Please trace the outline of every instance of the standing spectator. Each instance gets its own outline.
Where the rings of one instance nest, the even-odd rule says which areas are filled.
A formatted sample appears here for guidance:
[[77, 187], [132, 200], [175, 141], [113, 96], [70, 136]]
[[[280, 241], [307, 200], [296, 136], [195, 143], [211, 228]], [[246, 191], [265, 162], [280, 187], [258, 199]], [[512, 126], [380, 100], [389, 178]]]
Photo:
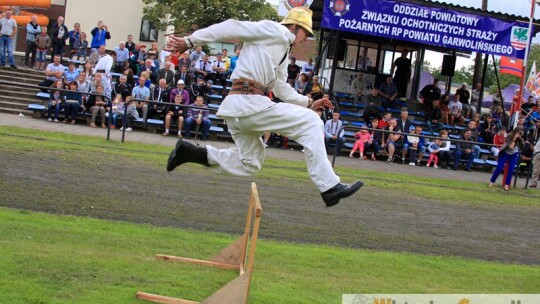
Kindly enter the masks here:
[[533, 151], [535, 155], [532, 160], [533, 170], [532, 177], [532, 181], [530, 187], [532, 188], [536, 188], [538, 184], [538, 182], [540, 175], [540, 140], [537, 140]]
[[465, 118], [469, 118], [473, 116], [474, 114], [471, 107], [470, 106], [470, 93], [467, 89], [467, 83], [462, 83], [461, 87], [460, 88], [456, 90], [456, 96], [457, 94], [460, 102], [461, 102], [463, 111], [463, 115]]
[[309, 57], [308, 62], [306, 62], [302, 67], [302, 68], [301, 72], [304, 73], [309, 76], [312, 76], [314, 72], [315, 67], [313, 63], [313, 59]]
[[382, 118], [380, 113], [381, 103], [381, 98], [379, 94], [379, 91], [377, 87], [373, 87], [372, 89], [372, 93], [366, 97], [366, 104], [367, 104], [363, 112], [363, 118], [365, 123], [372, 121], [373, 118], [381, 119]]
[[[32, 68], [35, 65], [37, 48], [36, 41], [37, 36], [41, 34], [41, 26], [37, 24], [37, 16], [31, 16], [31, 21], [27, 24], [26, 29], [27, 33], [26, 38], [26, 46], [24, 62], [25, 66]], [[31, 56], [31, 61], [30, 58], [30, 54]]]
[[76, 41], [80, 40], [80, 33], [81, 35], [80, 25], [79, 23], [75, 23], [74, 25], [74, 29], [68, 32], [68, 38], [69, 44], [71, 48], [71, 53], [70, 51], [71, 56], [70, 57], [75, 55], [77, 53], [78, 49], [74, 49], [74, 44], [75, 46]]
[[35, 66], [34, 69], [38, 70], [44, 70], [45, 68], [46, 55], [51, 43], [50, 37], [47, 34], [47, 27], [43, 26], [42, 28], [41, 26], [41, 33], [40, 35], [36, 37], [37, 57], [37, 61]]
[[58, 118], [64, 99], [64, 92], [54, 89], [63, 89], [63, 84], [61, 80], [56, 80], [53, 84], [49, 93], [49, 102], [47, 111], [48, 115], [48, 121], [51, 122], [53, 121], [52, 116], [54, 110], [54, 122], [57, 123], [59, 122]]
[[499, 153], [506, 139], [507, 134], [506, 133], [506, 127], [501, 127], [503, 128], [499, 129], [498, 133], [493, 136], [493, 140], [492, 142], [494, 146], [491, 147], [491, 151], [494, 157], [498, 158]]
[[358, 77], [352, 81], [351, 86], [351, 92], [353, 96], [353, 107], [355, 107], [361, 102], [363, 97], [364, 91], [366, 88], [366, 83], [363, 79], [363, 75], [364, 74], [360, 73], [356, 76]]
[[[51, 86], [54, 82], [58, 81], [62, 81], [63, 76], [64, 74], [65, 68], [64, 66], [60, 64], [61, 58], [61, 56], [57, 54], [53, 56], [53, 63], [48, 64], [44, 74], [48, 77], [38, 85], [42, 87], [47, 87]], [[43, 92], [47, 92], [47, 89], [42, 88], [41, 91]]]
[[81, 32], [79, 36], [79, 39], [75, 40], [74, 44], [72, 46], [72, 60], [85, 61], [87, 56], [87, 51], [88, 45], [87, 36], [85, 32]]
[[[136, 44], [133, 41], [133, 35], [129, 34], [127, 37], [127, 42], [125, 43], [125, 47], [127, 48], [130, 53], [132, 53], [134, 52], [136, 48]], [[131, 57], [131, 54], [130, 55]]]
[[92, 35], [91, 48], [96, 49], [100, 48], [102, 45], [106, 47], [106, 40], [110, 39], [111, 37], [109, 30], [108, 32], [108, 27], [102, 22], [104, 21], [99, 21], [97, 25], [91, 32]]
[[100, 45], [99, 50], [100, 58], [94, 68], [94, 73], [101, 73], [103, 78], [104, 90], [109, 98], [111, 97], [110, 93], [112, 92], [111, 84], [112, 80], [111, 73], [111, 69], [113, 66], [115, 59], [112, 57], [116, 56], [116, 52], [112, 51], [109, 56], [106, 52], [105, 45]]
[[410, 59], [407, 58], [408, 54], [408, 49], [404, 49], [402, 52], [401, 57], [397, 58], [392, 65], [391, 72], [394, 76], [394, 81], [396, 85], [398, 92], [398, 98], [405, 97], [407, 92], [407, 87], [411, 77], [411, 68], [412, 64]]
[[387, 109], [393, 107], [393, 104], [398, 95], [398, 90], [396, 85], [393, 81], [392, 77], [388, 76], [386, 79], [386, 82], [382, 83], [379, 88], [379, 94], [382, 98], [382, 106]]
[[366, 47], [364, 47], [362, 53], [363, 54], [358, 57], [357, 69], [365, 71], [369, 70], [367, 69], [372, 66], [372, 63], [367, 53], [368, 53], [368, 48]]
[[119, 46], [115, 48], [116, 56], [117, 54], [116, 60], [114, 64], [115, 69], [113, 70], [118, 73], [122, 73], [124, 69], [128, 67], [129, 51], [125, 46], [125, 42], [120, 40], [119, 45]]
[[431, 106], [434, 100], [440, 100], [441, 96], [441, 91], [439, 87], [438, 86], [439, 79], [435, 78], [432, 84], [427, 85], [420, 91], [420, 95], [423, 99], [425, 108], [431, 108]]
[[301, 68], [296, 63], [296, 58], [291, 56], [289, 65], [287, 67], [287, 81], [293, 88], [294, 86], [296, 81], [297, 81], [300, 74]]
[[53, 25], [52, 30], [52, 42], [51, 63], [54, 59], [53, 55], [58, 55], [62, 58], [66, 41], [69, 37], [69, 33], [68, 29], [64, 24], [64, 18], [60, 15], [57, 20], [57, 23]]
[[[82, 97], [78, 90], [77, 85], [77, 81], [73, 81], [68, 84], [70, 91], [65, 94], [65, 108], [64, 110], [65, 114], [65, 118], [64, 123], [70, 123], [73, 125], [75, 124], [78, 113], [80, 111], [82, 103]], [[71, 117], [71, 122], [69, 121]]]
[[184, 122], [184, 107], [180, 104], [182, 104], [182, 94], [177, 94], [174, 99], [174, 105], [168, 106], [166, 110], [165, 125], [165, 131], [161, 136], [168, 136], [171, 124], [171, 120], [177, 122], [178, 133], [177, 136], [182, 139], [182, 130]]
[[430, 167], [431, 162], [433, 162], [433, 168], [438, 168], [438, 162], [439, 160], [438, 155], [440, 151], [440, 141], [439, 139], [435, 139], [429, 146], [428, 149], [430, 153], [430, 155], [426, 165], [426, 167]]
[[467, 160], [466, 170], [464, 171], [471, 172], [471, 168], [474, 160], [474, 145], [471, 137], [472, 133], [470, 129], [465, 129], [465, 130], [460, 139], [461, 141], [456, 144], [456, 148], [454, 154], [454, 170], [457, 171], [461, 157]]
[[439, 135], [442, 139], [440, 143], [439, 154], [439, 161], [441, 169], [443, 166], [442, 167], [443, 162], [446, 164], [445, 169], [450, 169], [451, 159], [451, 152], [450, 150], [451, 146], [451, 142], [449, 139], [448, 134], [448, 130], [441, 130]]
[[11, 19], [12, 13], [11, 9], [7, 9], [3, 18], [0, 19], [0, 25], [1, 29], [0, 32], [0, 66], [5, 66], [6, 62], [6, 53], [8, 58], [10, 67], [16, 70], [15, 60], [13, 54], [13, 38], [17, 32], [17, 23], [12, 17]]
[[492, 102], [491, 106], [490, 107], [490, 111], [493, 112], [497, 106], [503, 106], [503, 99], [500, 94], [500, 91], [497, 91], [494, 96]]
[[344, 131], [342, 128], [344, 123], [340, 119], [340, 113], [336, 111], [333, 115], [332, 119], [327, 121], [324, 126], [326, 148], [329, 149], [331, 148], [331, 145], [336, 145], [336, 149], [338, 156], [345, 143]]
[[[211, 126], [211, 121], [209, 118], [209, 111], [201, 109], [193, 108], [188, 108], [185, 121], [185, 135], [189, 140], [191, 132], [191, 129], [194, 123], [200, 127], [201, 136], [201, 140], [206, 141], [208, 136], [209, 130]], [[194, 106], [201, 108], [209, 108], [205, 103], [204, 105], [204, 100], [202, 96], [198, 96], [195, 100]]]
[[470, 104], [471, 112], [471, 117], [475, 115], [475, 113], [477, 113], [481, 114], [481, 110], [480, 95], [482, 84], [481, 83], [477, 83], [475, 88], [471, 92], [471, 100]]
[[507, 164], [508, 166], [508, 170], [504, 184], [504, 190], [509, 192], [509, 188], [513, 174], [519, 154], [518, 148], [522, 142], [523, 130], [521, 127], [516, 127], [506, 138], [505, 142], [501, 148], [498, 159], [497, 166], [491, 177], [488, 187], [493, 187], [493, 185], [496, 181], [499, 175], [504, 169]]

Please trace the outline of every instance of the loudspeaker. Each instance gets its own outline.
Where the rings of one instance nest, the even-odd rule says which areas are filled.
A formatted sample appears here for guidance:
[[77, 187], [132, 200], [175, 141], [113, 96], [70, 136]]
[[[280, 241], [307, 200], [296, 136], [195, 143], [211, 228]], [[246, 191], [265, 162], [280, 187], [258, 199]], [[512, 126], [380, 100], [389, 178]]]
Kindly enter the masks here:
[[[344, 60], [345, 54], [345, 52], [347, 45], [346, 41], [340, 39], [338, 42], [337, 49], [335, 50], [336, 52], [336, 58], [339, 62], [340, 61]], [[334, 59], [334, 48], [336, 44], [336, 39], [334, 38], [329, 41], [327, 55], [327, 59]]]
[[454, 75], [456, 60], [456, 56], [448, 55], [444, 55], [443, 60], [441, 72], [441, 75], [446, 76], [453, 77]]

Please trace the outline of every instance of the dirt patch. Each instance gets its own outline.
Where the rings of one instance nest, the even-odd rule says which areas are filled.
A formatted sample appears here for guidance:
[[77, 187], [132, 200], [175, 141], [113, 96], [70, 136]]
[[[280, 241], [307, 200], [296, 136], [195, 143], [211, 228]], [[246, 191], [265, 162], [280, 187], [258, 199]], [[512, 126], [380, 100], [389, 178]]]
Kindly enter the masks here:
[[455, 204], [423, 199], [395, 190], [385, 190], [367, 185], [355, 196], [330, 209], [325, 207], [316, 188], [310, 182], [282, 179], [245, 178], [214, 174], [211, 170], [195, 166], [185, 166], [172, 173], [166, 173], [164, 167], [158, 168], [131, 159], [108, 155], [98, 156], [85, 153], [75, 155], [68, 152], [48, 151], [16, 153], [0, 148], [0, 205], [8, 207], [150, 224], [237, 234], [241, 233], [251, 181], [256, 181], [263, 206], [261, 237], [297, 242], [334, 245], [346, 247], [440, 255], [460, 256], [478, 259], [528, 264], [540, 264], [540, 212], [539, 208], [482, 204]]

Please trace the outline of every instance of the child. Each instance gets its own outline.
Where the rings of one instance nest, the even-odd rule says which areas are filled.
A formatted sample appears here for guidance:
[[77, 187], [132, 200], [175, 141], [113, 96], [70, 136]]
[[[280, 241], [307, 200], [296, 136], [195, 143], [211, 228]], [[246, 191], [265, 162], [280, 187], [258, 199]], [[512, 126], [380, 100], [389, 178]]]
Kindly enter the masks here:
[[[415, 166], [416, 164], [417, 159], [418, 155], [418, 144], [420, 140], [421, 139], [417, 136], [412, 135], [407, 135], [406, 139], [409, 144], [409, 155], [410, 161], [409, 165], [411, 166]], [[409, 130], [409, 134], [415, 134], [416, 128], [412, 125]]]
[[426, 165], [428, 168], [433, 160], [434, 165], [433, 168], [438, 168], [438, 163], [439, 157], [438, 159], [438, 154], [440, 151], [440, 141], [439, 139], [435, 139], [433, 143], [429, 145], [428, 149], [430, 152], [430, 156]]
[[41, 34], [36, 37], [36, 41], [35, 41], [37, 48], [37, 52], [36, 63], [34, 69], [39, 70], [44, 70], [45, 68], [46, 54], [51, 42], [49, 37], [47, 34], [47, 28], [48, 27], [44, 26], [40, 29], [42, 29]]
[[499, 154], [500, 150], [506, 139], [506, 131], [507, 131], [505, 127], [502, 127], [497, 134], [493, 136], [493, 145], [495, 145], [491, 147], [491, 153], [492, 151], [494, 157], [497, 158]]
[[111, 125], [111, 129], [115, 129], [117, 121], [117, 118], [122, 116], [124, 112], [124, 105], [123, 101], [122, 96], [121, 94], [117, 94], [114, 99], [112, 103], [112, 114]]
[[50, 95], [48, 108], [47, 113], [48, 111], [48, 121], [51, 122], [53, 121], [52, 117], [52, 113], [54, 109], [54, 122], [58, 123], [58, 117], [62, 106], [64, 95], [61, 91], [53, 90], [56, 89], [63, 89], [63, 84], [62, 80], [58, 80], [53, 83], [52, 88], [49, 92], [50, 92]]
[[129, 132], [133, 131], [132, 130], [131, 125], [131, 121], [139, 119], [139, 115], [137, 111], [137, 107], [135, 103], [136, 102], [132, 102], [133, 97], [129, 95], [126, 99], [126, 105], [127, 109], [126, 114], [125, 116], [122, 116], [123, 127], [120, 129]]
[[[65, 96], [66, 101], [65, 102], [65, 108], [64, 110], [65, 114], [65, 118], [64, 123], [70, 123], [74, 126], [76, 119], [77, 115], [81, 108], [82, 100], [82, 96], [77, 90], [78, 85], [76, 81], [69, 82], [69, 88], [70, 92], [67, 92]], [[71, 122], [69, 121], [71, 117]]]
[[359, 154], [360, 154], [359, 158], [362, 159], [366, 159], [368, 158], [364, 156], [364, 149], [365, 145], [371, 141], [371, 135], [367, 130], [362, 128], [361, 130], [354, 135], [357, 139], [349, 155], [350, 158], [353, 158], [354, 152], [359, 149]]

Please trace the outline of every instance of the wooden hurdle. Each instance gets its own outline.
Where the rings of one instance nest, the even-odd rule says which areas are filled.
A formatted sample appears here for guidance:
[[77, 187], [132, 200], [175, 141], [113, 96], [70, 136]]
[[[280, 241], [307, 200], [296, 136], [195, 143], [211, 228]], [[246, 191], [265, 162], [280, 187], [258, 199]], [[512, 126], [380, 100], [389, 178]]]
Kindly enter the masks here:
[[255, 252], [259, 229], [262, 210], [257, 191], [256, 185], [253, 181], [251, 185], [251, 193], [249, 201], [244, 232], [239, 238], [230, 245], [223, 249], [208, 260], [201, 260], [160, 254], [156, 254], [156, 258], [168, 261], [182, 262], [235, 270], [239, 270], [239, 276], [234, 279], [210, 296], [201, 302], [198, 302], [141, 292], [136, 293], [137, 299], [166, 304], [196, 304], [200, 303], [209, 304], [246, 304], [248, 298]]

